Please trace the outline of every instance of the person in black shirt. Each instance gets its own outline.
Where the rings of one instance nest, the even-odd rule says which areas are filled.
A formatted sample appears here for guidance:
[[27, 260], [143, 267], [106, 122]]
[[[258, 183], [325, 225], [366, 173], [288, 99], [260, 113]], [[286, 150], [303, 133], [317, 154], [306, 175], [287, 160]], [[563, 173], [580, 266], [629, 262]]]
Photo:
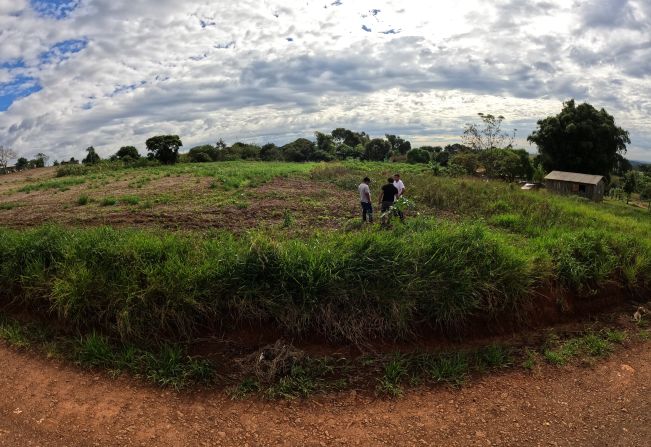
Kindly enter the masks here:
[[395, 187], [393, 182], [393, 178], [389, 177], [387, 181], [388, 183], [382, 186], [382, 191], [379, 199], [381, 208], [381, 212], [387, 212], [393, 204], [396, 196], [399, 192], [397, 188]]

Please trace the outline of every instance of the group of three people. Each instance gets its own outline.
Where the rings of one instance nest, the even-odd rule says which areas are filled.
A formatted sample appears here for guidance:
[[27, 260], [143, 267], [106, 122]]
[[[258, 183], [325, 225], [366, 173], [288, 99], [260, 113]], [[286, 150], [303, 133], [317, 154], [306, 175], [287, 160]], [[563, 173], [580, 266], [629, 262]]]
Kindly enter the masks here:
[[[386, 213], [405, 192], [405, 186], [401, 179], [399, 174], [395, 174], [393, 177], [389, 177], [386, 184], [382, 186], [379, 201], [382, 213]], [[365, 177], [358, 188], [361, 203], [362, 213], [362, 221], [372, 223], [373, 221], [373, 210], [369, 185], [371, 181], [369, 177]], [[400, 210], [396, 210], [396, 214], [403, 220], [404, 216]]]

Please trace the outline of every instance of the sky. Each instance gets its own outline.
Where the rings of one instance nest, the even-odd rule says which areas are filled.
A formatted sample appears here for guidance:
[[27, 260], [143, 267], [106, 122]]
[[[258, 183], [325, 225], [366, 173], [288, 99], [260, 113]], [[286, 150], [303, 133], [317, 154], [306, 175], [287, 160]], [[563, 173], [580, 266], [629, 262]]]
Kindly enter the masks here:
[[504, 129], [517, 129], [516, 145], [535, 152], [526, 140], [540, 118], [559, 113], [565, 100], [573, 99], [606, 109], [631, 136], [627, 158], [651, 162], [651, 0], [320, 0], [209, 0], [0, 0], [0, 143], [29, 158], [42, 151], [53, 161], [83, 156], [85, 147], [93, 145], [104, 158], [122, 146], [133, 145], [144, 153], [146, 138], [162, 134], [179, 134], [186, 148], [217, 141], [283, 144], [299, 137], [313, 138], [314, 132], [344, 127], [381, 137], [388, 132], [411, 140], [413, 145], [460, 143], [465, 124], [478, 122], [478, 112], [504, 116]]

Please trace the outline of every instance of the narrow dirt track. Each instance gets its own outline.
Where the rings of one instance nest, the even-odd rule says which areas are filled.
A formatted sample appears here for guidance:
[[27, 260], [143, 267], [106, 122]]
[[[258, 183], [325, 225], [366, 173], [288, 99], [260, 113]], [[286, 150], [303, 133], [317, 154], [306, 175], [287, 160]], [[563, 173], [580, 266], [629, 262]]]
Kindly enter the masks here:
[[286, 445], [309, 446], [344, 445], [448, 446], [495, 445], [522, 446], [651, 446], [651, 341], [623, 350], [593, 367], [543, 368], [535, 373], [514, 371], [477, 380], [460, 390], [440, 388], [416, 390], [397, 400], [376, 399], [370, 394], [350, 392], [293, 402], [231, 401], [224, 393], [215, 391], [180, 394], [144, 386], [128, 379], [111, 380], [105, 376], [80, 371], [72, 367], [0, 346], [0, 446], [245, 446]]

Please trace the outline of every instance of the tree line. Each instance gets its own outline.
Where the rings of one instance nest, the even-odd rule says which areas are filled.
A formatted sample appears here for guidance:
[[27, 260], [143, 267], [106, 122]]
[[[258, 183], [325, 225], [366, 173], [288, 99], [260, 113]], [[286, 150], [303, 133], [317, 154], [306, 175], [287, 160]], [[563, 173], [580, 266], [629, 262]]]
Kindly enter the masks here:
[[[194, 163], [237, 160], [285, 161], [294, 162], [325, 161], [352, 159], [430, 164], [435, 173], [449, 175], [481, 174], [490, 177], [508, 180], [520, 179], [541, 181], [545, 173], [555, 170], [604, 175], [610, 180], [612, 174], [622, 176], [633, 168], [624, 155], [630, 141], [628, 132], [615, 125], [615, 119], [603, 109], [598, 110], [588, 103], [577, 105], [573, 99], [564, 103], [560, 113], [538, 121], [536, 129], [526, 139], [538, 147], [538, 155], [532, 158], [526, 150], [513, 148], [516, 130], [505, 132], [502, 128], [504, 117], [480, 113], [478, 123], [466, 124], [461, 138], [462, 142], [444, 146], [430, 146], [412, 147], [411, 142], [397, 135], [387, 134], [382, 138], [372, 138], [366, 132], [337, 128], [328, 133], [315, 132], [313, 140], [300, 138], [281, 146], [271, 143], [262, 145], [238, 142], [229, 146], [221, 139], [215, 143], [193, 147], [186, 153], [178, 153], [183, 144], [179, 135], [159, 135], [148, 139], [145, 144], [147, 153], [143, 157], [135, 146], [123, 146], [108, 159], [129, 164], [190, 162]], [[103, 161], [93, 147], [88, 147], [84, 158], [78, 161], [74, 158], [53, 164], [95, 164]], [[45, 166], [48, 157], [41, 153], [31, 161], [21, 157], [16, 165], [18, 169]]]

